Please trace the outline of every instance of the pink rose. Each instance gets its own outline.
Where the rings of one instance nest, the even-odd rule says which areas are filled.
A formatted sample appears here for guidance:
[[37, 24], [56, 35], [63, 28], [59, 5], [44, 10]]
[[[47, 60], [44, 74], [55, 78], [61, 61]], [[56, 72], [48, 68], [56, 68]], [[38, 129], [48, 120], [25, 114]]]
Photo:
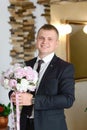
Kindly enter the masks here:
[[25, 70], [22, 68], [18, 68], [15, 72], [14, 74], [15, 78], [21, 79], [21, 78], [25, 77]]
[[33, 80], [34, 76], [34, 72], [32, 68], [30, 67], [25, 67], [26, 73], [26, 79], [29, 80]]
[[12, 87], [16, 87], [17, 83], [18, 82], [14, 79], [10, 79], [9, 82], [9, 86]]
[[13, 72], [12, 68], [9, 68], [9, 70], [8, 68], [4, 74], [5, 77], [7, 78], [11, 77], [9, 76], [13, 74]]

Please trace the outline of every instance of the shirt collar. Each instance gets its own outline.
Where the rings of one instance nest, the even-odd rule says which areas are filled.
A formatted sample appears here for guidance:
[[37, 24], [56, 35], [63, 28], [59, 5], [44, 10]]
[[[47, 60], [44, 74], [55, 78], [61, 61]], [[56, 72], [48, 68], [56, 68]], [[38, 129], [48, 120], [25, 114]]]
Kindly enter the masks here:
[[[52, 59], [54, 55], [54, 52], [50, 54], [43, 58], [42, 59], [45, 63], [50, 62]], [[38, 55], [37, 60], [37, 61], [41, 59]]]

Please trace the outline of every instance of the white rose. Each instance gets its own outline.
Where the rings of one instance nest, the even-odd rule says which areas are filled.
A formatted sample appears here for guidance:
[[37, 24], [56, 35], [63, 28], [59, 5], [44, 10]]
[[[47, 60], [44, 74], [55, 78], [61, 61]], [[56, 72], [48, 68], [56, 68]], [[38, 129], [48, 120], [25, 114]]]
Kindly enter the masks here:
[[28, 90], [28, 86], [29, 82], [25, 79], [21, 79], [21, 83], [18, 83], [17, 86], [17, 90], [22, 92], [26, 92]]
[[7, 84], [9, 84], [9, 80], [8, 79], [4, 79], [4, 87], [8, 89], [9, 89], [9, 85]]

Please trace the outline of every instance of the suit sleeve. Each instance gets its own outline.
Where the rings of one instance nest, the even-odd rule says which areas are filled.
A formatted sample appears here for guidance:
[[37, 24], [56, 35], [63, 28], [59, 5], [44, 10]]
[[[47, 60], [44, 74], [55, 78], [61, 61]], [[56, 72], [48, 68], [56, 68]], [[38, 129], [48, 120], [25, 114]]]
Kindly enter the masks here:
[[68, 64], [64, 69], [61, 75], [58, 79], [59, 80], [58, 83], [58, 88], [59, 90], [57, 94], [53, 95], [44, 95], [46, 94], [40, 95], [36, 95], [35, 100], [35, 109], [38, 110], [48, 110], [59, 109], [70, 108], [72, 106], [75, 99], [74, 90], [75, 90], [74, 87], [75, 83], [74, 76], [74, 68], [72, 64]]

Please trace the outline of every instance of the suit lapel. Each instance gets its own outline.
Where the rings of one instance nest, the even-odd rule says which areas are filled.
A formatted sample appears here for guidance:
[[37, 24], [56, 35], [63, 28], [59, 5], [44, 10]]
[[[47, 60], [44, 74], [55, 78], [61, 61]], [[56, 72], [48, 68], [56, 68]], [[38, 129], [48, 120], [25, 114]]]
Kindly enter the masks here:
[[43, 76], [38, 89], [37, 93], [41, 91], [40, 90], [42, 91], [43, 83], [45, 82], [46, 78], [47, 77], [51, 75], [52, 69], [54, 69], [56, 62], [57, 58], [54, 54], [54, 56], [47, 68]]
[[36, 56], [34, 59], [27, 61], [24, 63], [28, 66], [31, 66], [33, 68], [35, 63], [37, 59]]

